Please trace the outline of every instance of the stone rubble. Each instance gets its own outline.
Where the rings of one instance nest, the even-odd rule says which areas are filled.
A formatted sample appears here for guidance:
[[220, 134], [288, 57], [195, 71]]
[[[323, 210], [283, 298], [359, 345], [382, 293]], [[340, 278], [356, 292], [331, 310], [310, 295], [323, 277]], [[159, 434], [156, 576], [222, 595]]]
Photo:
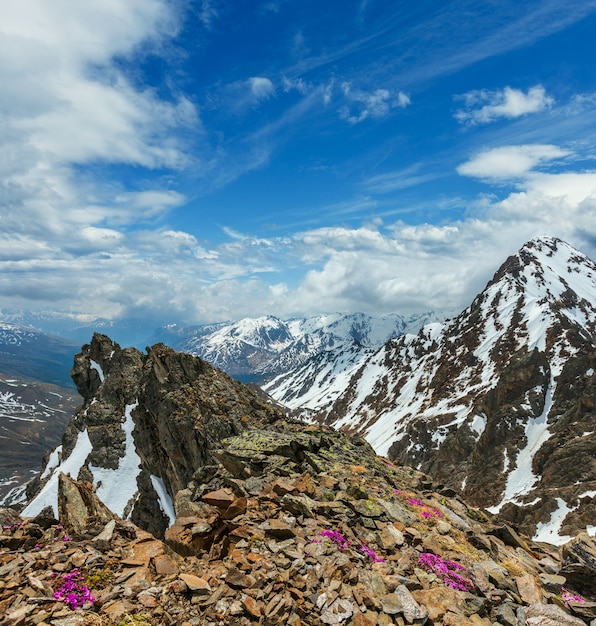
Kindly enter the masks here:
[[[415, 470], [398, 466], [376, 455], [363, 440], [322, 427], [293, 422], [278, 422], [265, 429], [250, 428], [224, 440], [214, 454], [219, 464], [197, 470], [193, 479], [176, 497], [176, 520], [161, 540], [127, 520], [120, 519], [102, 507], [89, 486], [62, 476], [59, 521], [44, 511], [37, 518], [21, 520], [12, 510], [0, 511], [0, 624], [8, 626], [136, 626], [159, 625], [198, 626], [286, 626], [404, 626], [408, 625], [481, 626], [596, 626], [596, 541], [582, 534], [561, 549], [533, 542], [461, 501], [456, 495]], [[68, 575], [77, 571], [95, 599], [75, 608], [53, 596]]]

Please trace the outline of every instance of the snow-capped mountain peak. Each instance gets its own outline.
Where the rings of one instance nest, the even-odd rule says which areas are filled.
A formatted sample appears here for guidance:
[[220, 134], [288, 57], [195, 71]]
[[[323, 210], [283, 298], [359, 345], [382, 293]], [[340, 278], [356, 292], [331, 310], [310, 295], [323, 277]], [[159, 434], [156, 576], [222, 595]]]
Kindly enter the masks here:
[[[594, 405], [581, 399], [594, 384], [596, 321], [596, 264], [559, 239], [541, 238], [532, 240], [508, 259], [467, 309], [450, 321], [425, 327], [415, 335], [407, 335], [390, 340], [355, 369], [345, 389], [331, 406], [319, 404], [319, 419], [363, 434], [378, 452], [420, 468], [439, 479], [464, 490], [465, 496], [501, 515], [524, 506], [534, 522], [526, 530], [534, 532], [539, 521], [547, 529], [555, 501], [542, 492], [548, 487], [545, 478], [556, 458], [546, 452], [565, 448], [572, 452], [577, 444], [596, 446], [593, 435]], [[582, 472], [565, 465], [565, 478], [556, 478], [567, 490], [562, 497], [571, 509], [583, 488], [587, 493], [596, 488], [596, 468]], [[593, 484], [585, 487], [586, 475]]]
[[178, 350], [203, 358], [241, 380], [261, 381], [281, 375], [304, 365], [312, 359], [326, 358], [326, 353], [365, 351], [379, 348], [388, 338], [414, 330], [432, 319], [444, 319], [445, 315], [433, 313], [409, 317], [394, 315], [375, 317], [361, 313], [347, 314], [333, 314], [283, 320], [273, 316], [243, 319], [238, 321], [184, 329], [164, 329], [164, 338], [159, 338]]

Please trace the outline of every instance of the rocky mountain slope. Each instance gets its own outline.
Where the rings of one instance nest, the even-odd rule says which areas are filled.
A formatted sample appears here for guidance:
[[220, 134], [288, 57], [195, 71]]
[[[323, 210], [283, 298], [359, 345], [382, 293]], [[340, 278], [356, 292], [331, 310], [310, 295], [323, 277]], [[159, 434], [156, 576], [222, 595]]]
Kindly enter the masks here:
[[0, 322], [0, 371], [9, 376], [22, 377], [65, 387], [72, 387], [69, 371], [74, 356], [80, 347], [78, 343], [24, 326], [4, 322]]
[[60, 447], [49, 455], [43, 471], [28, 491], [31, 499], [21, 513], [0, 509], [0, 624], [8, 626], [112, 626], [169, 624], [183, 626], [313, 625], [382, 626], [413, 624], [435, 626], [584, 626], [596, 620], [596, 541], [583, 533], [562, 548], [524, 538], [511, 526], [467, 504], [453, 489], [433, 481], [428, 475], [377, 456], [365, 439], [324, 426], [288, 420], [280, 410], [208, 363], [158, 344], [143, 354], [132, 348], [123, 349], [104, 335], [95, 335], [76, 357], [72, 377], [85, 402], [68, 425]]
[[448, 323], [425, 326], [419, 333], [391, 340], [357, 369], [344, 390], [330, 408], [319, 402], [319, 419], [337, 428], [345, 428], [365, 436], [377, 452], [425, 471], [438, 480], [456, 487], [473, 503], [514, 522], [535, 538], [561, 542], [582, 528], [596, 534], [596, 347], [596, 264], [560, 240], [543, 238], [531, 241], [502, 265], [488, 285], [467, 309]]
[[175, 519], [162, 540], [115, 515], [100, 502], [90, 485], [59, 475], [57, 517], [46, 510], [24, 521], [9, 510], [0, 511], [0, 612], [2, 625], [89, 626], [217, 625], [310, 626], [336, 625], [355, 626], [586, 626], [596, 619], [596, 542], [583, 534], [561, 550], [523, 538], [507, 525], [490, 523], [482, 514], [420, 472], [380, 459], [364, 440], [319, 426], [277, 421], [244, 428], [211, 448], [215, 462], [196, 469], [189, 483], [174, 497]]
[[[396, 314], [383, 317], [374, 317], [360, 313], [323, 315], [298, 319], [282, 320], [273, 316], [245, 319], [233, 322], [194, 327], [181, 327], [174, 325], [163, 328], [155, 335], [155, 339], [176, 349], [202, 358], [244, 382], [262, 382], [266, 379], [288, 372], [306, 363], [318, 365], [318, 369], [329, 361], [337, 360], [345, 352], [362, 355], [380, 347], [390, 338], [416, 331], [427, 322], [445, 319], [445, 315], [438, 311], [407, 317]], [[289, 398], [282, 398], [285, 405]]]
[[40, 470], [43, 455], [58, 444], [71, 416], [80, 402], [80, 398], [73, 389], [67, 389], [53, 385], [20, 377], [9, 376], [0, 372], [0, 505], [8, 494], [12, 492], [11, 500], [19, 500], [17, 491]]

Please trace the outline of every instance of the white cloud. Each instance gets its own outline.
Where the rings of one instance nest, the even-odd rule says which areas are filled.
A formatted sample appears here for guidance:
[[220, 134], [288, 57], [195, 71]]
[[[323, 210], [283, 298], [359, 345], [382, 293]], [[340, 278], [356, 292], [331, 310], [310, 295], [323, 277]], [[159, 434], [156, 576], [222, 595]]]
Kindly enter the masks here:
[[123, 235], [119, 232], [112, 229], [99, 228], [88, 226], [81, 229], [80, 233], [82, 237], [87, 243], [98, 247], [103, 250], [106, 250], [113, 245], [119, 243], [123, 240]]
[[528, 174], [532, 169], [541, 164], [568, 156], [570, 152], [554, 145], [544, 144], [526, 144], [528, 145], [506, 146], [490, 149], [480, 152], [471, 159], [457, 167], [457, 172], [461, 175], [478, 178], [495, 179], [505, 179], [522, 177]]
[[551, 107], [554, 103], [554, 98], [546, 94], [545, 88], [541, 85], [537, 85], [528, 89], [527, 93], [507, 86], [502, 90], [493, 91], [483, 90], [472, 91], [456, 98], [465, 100], [465, 108], [456, 112], [455, 117], [459, 122], [471, 124], [483, 124], [493, 122], [500, 118], [511, 119], [538, 112]]
[[72, 262], [72, 255], [92, 255], [102, 249], [111, 255], [124, 242], [124, 235], [113, 228], [162, 215], [186, 199], [178, 192], [143, 187], [139, 177], [138, 191], [123, 193], [115, 181], [106, 182], [101, 167], [121, 163], [148, 168], [179, 168], [189, 162], [179, 130], [189, 134], [189, 127], [201, 129], [195, 106], [183, 96], [164, 101], [153, 91], [135, 87], [121, 69], [134, 57], [140, 45], [148, 47], [177, 32], [177, 18], [173, 5], [160, 0], [91, 0], [82, 3], [75, 0], [57, 0], [50, 5], [42, 0], [7, 0], [0, 4], [0, 108], [3, 114], [0, 136], [5, 158], [0, 159], [0, 218], [4, 235], [14, 243], [10, 247], [14, 259], [19, 249], [24, 263], [46, 258], [50, 249], [57, 264]]
[[312, 85], [301, 78], [290, 79], [286, 77], [283, 77], [282, 82], [283, 88], [285, 92], [297, 91], [303, 95], [307, 95], [305, 94], [312, 89]]
[[529, 177], [527, 186], [501, 200], [485, 201], [480, 212], [458, 221], [442, 225], [396, 223], [383, 226], [379, 219], [360, 228], [332, 227], [307, 230], [291, 237], [263, 238], [228, 230], [228, 241], [216, 246], [206, 246], [191, 234], [180, 230], [146, 231], [121, 238], [109, 229], [84, 232], [99, 245], [89, 245], [90, 250], [57, 251], [48, 244], [25, 261], [22, 254], [37, 242], [2, 240], [0, 247], [0, 291], [4, 294], [3, 306], [55, 302], [55, 307], [107, 316], [140, 315], [199, 322], [238, 318], [272, 313], [289, 316], [334, 311], [363, 311], [378, 314], [396, 311], [404, 313], [443, 308], [464, 309], [506, 258], [532, 237], [543, 234], [561, 237], [592, 257], [596, 256], [596, 176], [595, 172], [571, 176]]
[[275, 86], [269, 78], [261, 76], [253, 76], [246, 79], [239, 80], [217, 87], [215, 92], [210, 96], [212, 108], [217, 108], [236, 115], [244, 115], [274, 97], [276, 92]]
[[263, 77], [252, 77], [248, 79], [251, 92], [256, 102], [268, 99], [274, 95], [275, 91], [275, 87], [270, 79]]
[[428, 164], [417, 163], [400, 170], [388, 172], [370, 177], [365, 182], [365, 186], [370, 193], [387, 193], [419, 185], [437, 178], [437, 174], [432, 171]]
[[[370, 92], [366, 92], [362, 90], [353, 88], [350, 82], [344, 82], [341, 86], [342, 94], [349, 103], [340, 110], [340, 116], [352, 124], [356, 124], [370, 118], [382, 118], [387, 116], [393, 108], [405, 108], [411, 104], [409, 96], [401, 91], [396, 93], [384, 88], [380, 88]], [[356, 112], [352, 111], [356, 108]]]
[[212, 27], [213, 23], [219, 14], [218, 10], [216, 9], [214, 0], [202, 0], [201, 7], [199, 11], [199, 17], [205, 28], [209, 29]]

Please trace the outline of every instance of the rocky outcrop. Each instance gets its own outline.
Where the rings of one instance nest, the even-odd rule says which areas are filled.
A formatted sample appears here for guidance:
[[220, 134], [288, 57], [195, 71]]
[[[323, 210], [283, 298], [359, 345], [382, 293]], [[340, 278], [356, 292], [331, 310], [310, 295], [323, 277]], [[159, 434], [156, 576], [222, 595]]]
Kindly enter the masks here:
[[118, 515], [129, 518], [145, 529], [162, 536], [173, 516], [172, 501], [176, 493], [185, 487], [199, 468], [214, 461], [211, 451], [222, 438], [239, 433], [250, 424], [259, 425], [281, 416], [281, 412], [249, 389], [199, 358], [176, 352], [162, 344], [155, 345], [144, 354], [133, 348], [124, 349], [104, 335], [96, 334], [75, 358], [71, 374], [84, 403], [66, 428], [61, 449], [49, 458], [44, 472], [30, 484], [28, 491], [30, 502], [24, 513], [34, 516], [42, 508], [49, 505], [55, 509], [58, 475], [60, 471], [96, 486], [98, 497]]
[[[176, 495], [177, 518], [163, 542], [126, 520], [98, 518], [96, 497], [87, 486], [64, 480], [61, 488], [84, 493], [85, 511], [61, 507], [61, 520], [45, 527], [38, 518], [15, 522], [14, 513], [0, 536], [0, 610], [6, 626], [41, 624], [49, 626], [102, 625], [248, 626], [255, 623], [265, 626], [406, 626], [579, 626], [593, 623], [595, 610], [596, 542], [584, 535], [561, 550], [523, 538], [505, 524], [493, 525], [479, 512], [420, 472], [377, 457], [365, 441], [323, 427], [280, 421], [224, 437], [213, 452], [214, 462], [197, 470], [188, 486]], [[71, 525], [80, 514], [88, 517], [85, 528], [78, 530]]]

